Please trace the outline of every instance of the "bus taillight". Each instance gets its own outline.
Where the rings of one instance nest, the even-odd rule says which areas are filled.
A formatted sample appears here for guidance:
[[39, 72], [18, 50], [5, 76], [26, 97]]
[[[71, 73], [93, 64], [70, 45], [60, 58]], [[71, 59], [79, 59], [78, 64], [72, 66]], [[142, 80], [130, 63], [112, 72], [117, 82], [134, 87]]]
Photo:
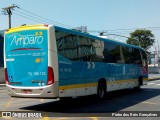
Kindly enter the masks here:
[[6, 67], [4, 71], [5, 73], [5, 78], [6, 84], [9, 84], [8, 78], [8, 74], [7, 69]]
[[53, 84], [54, 82], [54, 75], [53, 68], [52, 67], [48, 67], [48, 80], [47, 85]]
[[48, 27], [50, 25], [46, 24], [45, 23], [44, 27]]

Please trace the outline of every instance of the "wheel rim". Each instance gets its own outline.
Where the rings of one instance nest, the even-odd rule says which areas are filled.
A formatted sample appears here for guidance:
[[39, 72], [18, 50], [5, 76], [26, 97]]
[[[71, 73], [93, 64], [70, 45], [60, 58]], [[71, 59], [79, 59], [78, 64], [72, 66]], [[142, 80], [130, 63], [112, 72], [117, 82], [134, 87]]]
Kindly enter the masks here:
[[104, 96], [104, 89], [99, 89], [98, 93], [100, 98], [103, 98]]

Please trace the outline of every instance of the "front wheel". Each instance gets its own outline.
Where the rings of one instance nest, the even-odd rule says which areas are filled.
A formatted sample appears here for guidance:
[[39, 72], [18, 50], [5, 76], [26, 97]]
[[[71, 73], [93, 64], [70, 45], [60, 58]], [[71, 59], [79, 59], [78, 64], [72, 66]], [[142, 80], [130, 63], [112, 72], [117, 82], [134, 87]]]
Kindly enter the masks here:
[[142, 79], [139, 79], [138, 82], [138, 86], [134, 87], [134, 90], [138, 91], [139, 89], [140, 91], [140, 87], [142, 84]]

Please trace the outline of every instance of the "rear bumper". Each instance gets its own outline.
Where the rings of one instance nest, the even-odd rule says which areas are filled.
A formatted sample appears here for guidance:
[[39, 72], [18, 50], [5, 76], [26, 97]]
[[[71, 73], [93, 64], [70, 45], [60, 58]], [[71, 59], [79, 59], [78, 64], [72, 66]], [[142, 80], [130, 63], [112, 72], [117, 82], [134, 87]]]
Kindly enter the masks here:
[[[32, 97], [37, 98], [55, 98], [59, 97], [58, 94], [58, 82], [54, 82], [54, 84], [41, 87], [17, 87], [9, 85], [6, 85], [6, 89], [7, 89], [10, 96], [15, 97], [30, 97], [34, 98]], [[24, 90], [30, 90], [33, 92], [29, 93], [24, 93]]]

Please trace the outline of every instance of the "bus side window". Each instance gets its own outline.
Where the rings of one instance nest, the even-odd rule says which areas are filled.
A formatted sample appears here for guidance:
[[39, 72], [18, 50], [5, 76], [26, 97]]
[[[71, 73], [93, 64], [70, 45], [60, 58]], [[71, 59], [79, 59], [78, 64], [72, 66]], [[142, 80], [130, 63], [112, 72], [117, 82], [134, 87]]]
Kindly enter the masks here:
[[123, 47], [123, 52], [126, 65], [127, 64], [135, 64], [142, 65], [141, 57], [139, 49], [127, 47]]
[[128, 47], [122, 47], [123, 54], [124, 58], [126, 64], [131, 64], [130, 52]]
[[78, 44], [77, 46], [78, 36], [76, 35], [74, 35], [67, 33], [59, 31], [56, 31], [56, 37], [57, 45], [58, 53], [67, 58], [71, 60], [77, 60], [78, 56]]
[[120, 46], [112, 43], [109, 43], [105, 42], [104, 45], [104, 49], [103, 53], [104, 57], [104, 61], [107, 63], [121, 63], [120, 48]]
[[142, 63], [140, 51], [139, 49], [134, 48], [133, 51], [134, 52], [130, 55], [132, 56], [134, 60], [134, 64], [138, 64], [138, 65], [142, 66]]
[[99, 40], [96, 40], [92, 39], [92, 47], [91, 60], [93, 62], [103, 62], [104, 60], [103, 51], [104, 47], [102, 46], [104, 46], [104, 42]]
[[86, 61], [90, 61], [91, 57], [92, 43], [90, 38], [82, 37], [84, 36], [79, 36], [78, 47], [78, 60]]
[[104, 43], [104, 42], [97, 40], [81, 36], [79, 36], [79, 42], [78, 49], [79, 47], [78, 52], [78, 59], [83, 61], [98, 62], [103, 62], [104, 56], [103, 58], [102, 49], [103, 49], [102, 46]]

